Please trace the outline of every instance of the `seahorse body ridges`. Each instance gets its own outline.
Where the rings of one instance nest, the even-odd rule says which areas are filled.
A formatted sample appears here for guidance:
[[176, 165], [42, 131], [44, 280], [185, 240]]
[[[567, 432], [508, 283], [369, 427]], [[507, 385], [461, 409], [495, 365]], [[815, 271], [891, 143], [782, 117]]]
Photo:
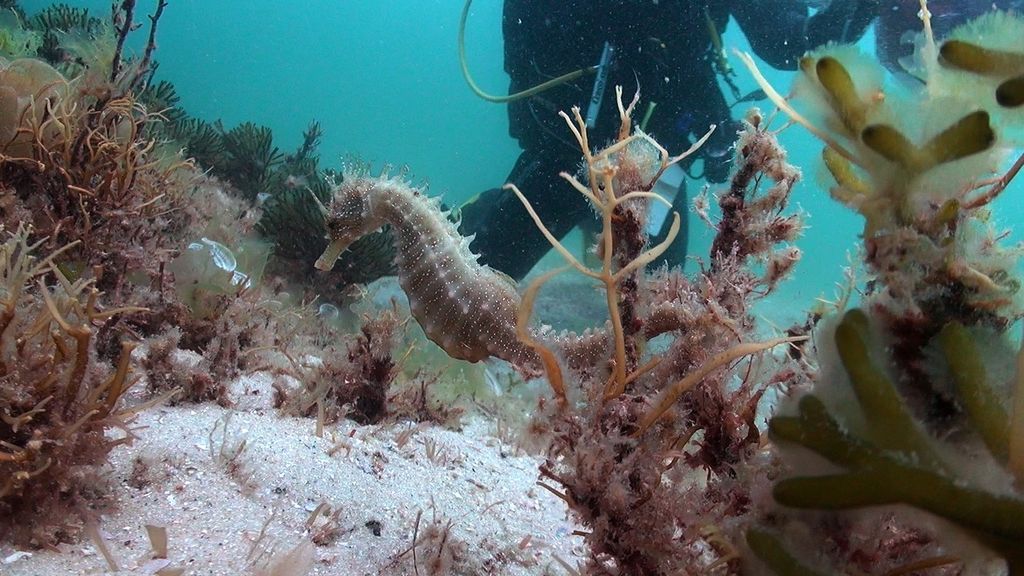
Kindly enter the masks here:
[[460, 236], [456, 227], [441, 210], [439, 200], [398, 178], [383, 176], [378, 178], [357, 174], [346, 174], [342, 183], [335, 189], [331, 203], [325, 210], [330, 244], [315, 266], [328, 271], [337, 258], [351, 243], [387, 224], [391, 224], [396, 248], [396, 264], [400, 284], [408, 297], [412, 314], [429, 338], [454, 358], [476, 361], [492, 356], [506, 360], [521, 370], [534, 371], [538, 365], [537, 354], [516, 337], [516, 314], [520, 304], [520, 297], [512, 280], [478, 261], [468, 247], [472, 239]]

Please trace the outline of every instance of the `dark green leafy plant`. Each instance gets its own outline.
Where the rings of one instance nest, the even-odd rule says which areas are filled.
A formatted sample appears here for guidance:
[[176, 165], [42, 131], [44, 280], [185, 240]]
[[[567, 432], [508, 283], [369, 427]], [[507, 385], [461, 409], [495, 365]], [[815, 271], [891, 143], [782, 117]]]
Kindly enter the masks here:
[[305, 189], [295, 188], [283, 190], [267, 199], [264, 205], [264, 213], [256, 227], [260, 232], [275, 242], [277, 255], [287, 258], [313, 262], [327, 245], [325, 219], [318, 203], [327, 203], [330, 199], [330, 186], [324, 179], [318, 179]]
[[87, 8], [74, 8], [64, 3], [49, 6], [31, 18], [31, 25], [36, 29], [47, 33], [66, 32], [74, 30], [96, 31], [103, 25], [99, 18], [91, 16]]
[[224, 148], [220, 133], [215, 126], [203, 120], [196, 118], [187, 118], [176, 124], [174, 138], [183, 145], [186, 155], [194, 160], [205, 169], [209, 169], [221, 162], [224, 154]]
[[42, 43], [38, 50], [39, 57], [56, 66], [65, 67], [74, 64], [74, 55], [66, 52], [60, 45], [60, 35], [74, 33], [89, 36], [97, 34], [102, 28], [103, 24], [100, 19], [90, 15], [88, 9], [71, 7], [63, 3], [49, 6], [31, 18], [29, 26], [42, 34]]
[[164, 79], [154, 84], [150, 84], [140, 95], [139, 100], [152, 112], [160, 115], [165, 120], [162, 124], [165, 130], [176, 131], [178, 125], [186, 119], [186, 113], [180, 106], [180, 97], [172, 83]]
[[236, 185], [245, 198], [254, 201], [262, 194], [271, 194], [270, 184], [274, 170], [283, 159], [282, 153], [273, 144], [272, 130], [264, 126], [259, 126], [251, 122], [246, 122], [222, 134], [222, 143], [224, 151], [223, 161], [211, 167], [215, 174], [221, 175]]

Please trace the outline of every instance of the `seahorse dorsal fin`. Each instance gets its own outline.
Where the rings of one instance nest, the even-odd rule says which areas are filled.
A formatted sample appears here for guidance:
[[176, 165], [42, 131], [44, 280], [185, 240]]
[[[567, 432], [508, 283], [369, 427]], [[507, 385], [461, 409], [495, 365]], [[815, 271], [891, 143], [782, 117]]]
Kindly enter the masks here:
[[499, 270], [487, 266], [494, 274], [497, 277], [508, 283], [508, 284], [514, 288], [518, 288], [518, 282], [513, 278], [507, 274]]

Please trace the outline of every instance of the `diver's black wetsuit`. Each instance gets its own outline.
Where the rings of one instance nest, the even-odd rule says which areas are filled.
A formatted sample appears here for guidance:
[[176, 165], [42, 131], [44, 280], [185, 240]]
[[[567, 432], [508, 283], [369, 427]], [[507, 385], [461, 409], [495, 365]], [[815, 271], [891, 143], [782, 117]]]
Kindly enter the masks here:
[[[576, 69], [597, 64], [606, 40], [616, 48], [597, 125], [590, 132], [591, 146], [599, 146], [613, 136], [619, 125], [613, 86], [623, 85], [627, 100], [639, 83], [642, 99], [638, 116], [649, 102], [657, 103], [646, 130], [672, 153], [682, 151], [712, 123], [720, 126], [702, 150], [706, 177], [713, 182], [725, 181], [729, 167], [729, 150], [737, 132], [728, 105], [718, 85], [710, 29], [725, 31], [730, 15], [739, 23], [756, 53], [775, 68], [793, 69], [802, 53], [828, 41], [856, 40], [877, 13], [877, 0], [840, 0], [811, 18], [802, 0], [505, 0], [503, 20], [505, 69], [511, 78], [510, 92], [517, 92]], [[579, 105], [585, 115], [595, 78], [587, 74], [573, 82], [509, 104], [510, 134], [517, 139], [523, 151], [507, 180], [519, 186], [554, 235], [561, 238], [591, 212], [585, 199], [557, 176], [560, 171], [576, 169], [582, 153], [557, 112]], [[491, 189], [463, 208], [463, 233], [476, 235], [472, 248], [481, 254], [481, 261], [516, 278], [522, 278], [550, 248], [513, 193]], [[679, 263], [685, 255], [685, 242], [673, 246], [671, 263]]]

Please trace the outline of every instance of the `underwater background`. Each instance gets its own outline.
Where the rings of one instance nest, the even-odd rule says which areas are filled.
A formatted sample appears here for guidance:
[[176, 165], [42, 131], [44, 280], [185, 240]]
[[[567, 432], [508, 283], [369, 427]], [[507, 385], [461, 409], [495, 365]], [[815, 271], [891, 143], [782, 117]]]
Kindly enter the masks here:
[[[1024, 17], [996, 10], [936, 41], [923, 34], [907, 69], [921, 73], [916, 83], [883, 70], [870, 31], [857, 47], [829, 46], [800, 60], [801, 74], [779, 73], [746, 54], [749, 42], [733, 21], [723, 32], [740, 94], [764, 94], [756, 115], [742, 97], [731, 113], [743, 119], [727, 184], [691, 183], [690, 241], [686, 271], [645, 269], [658, 255], [645, 236], [647, 187], [666, 167], [666, 155], [622, 113], [618, 139], [598, 143], [577, 111], [575, 135], [584, 150], [557, 163], [586, 170], [591, 187], [566, 176], [600, 217], [599, 258], [584, 259], [576, 231], [520, 284], [477, 262], [449, 211], [502, 184], [520, 151], [508, 132], [507, 107], [476, 99], [459, 70], [459, 1], [247, 2], [97, 0], [67, 4], [0, 0], [0, 74], [0, 274], [0, 575], [110, 574], [300, 576], [357, 575], [658, 576], [678, 573], [1012, 575], [1024, 574], [1024, 348], [1018, 335], [1024, 309], [1019, 222], [1024, 115]], [[500, 0], [477, 0], [467, 26], [468, 67], [486, 92], [506, 93]], [[716, 23], [678, 22], [680, 32], [714, 44]], [[530, 221], [500, 228], [501, 243], [521, 238]], [[580, 273], [554, 277], [566, 261]]]
[[[323, 167], [335, 167], [346, 154], [379, 166], [386, 163], [408, 167], [412, 179], [429, 183], [432, 194], [442, 195], [446, 204], [456, 206], [481, 191], [502, 185], [520, 150], [508, 133], [505, 106], [479, 100], [468, 88], [459, 70], [456, 39], [461, 3], [442, 0], [312, 0], [305, 2], [175, 0], [163, 16], [159, 38], [157, 80], [171, 80], [181, 98], [181, 106], [191, 115], [211, 122], [220, 118], [226, 129], [247, 121], [272, 128], [278, 148], [292, 150], [300, 143], [303, 129], [314, 119], [321, 123], [325, 133], [319, 149]], [[793, 199], [811, 216], [800, 246], [805, 253], [793, 280], [780, 286], [772, 301], [786, 303], [785, 320], [797, 319], [817, 296], [831, 297], [861, 229], [860, 219], [824, 194], [828, 178], [820, 160], [820, 144], [802, 130], [784, 130], [780, 140], [804, 174]], [[468, 64], [478, 83], [493, 94], [507, 92], [508, 78], [502, 68], [501, 1], [481, 1], [472, 5], [466, 35]], [[699, 256], [708, 254], [713, 232], [691, 213], [689, 252]], [[725, 47], [750, 51], [741, 29], [732, 21], [724, 32]], [[66, 3], [102, 15], [110, 10], [105, 0], [79, 0]], [[793, 74], [761, 66], [777, 86], [789, 86]], [[737, 80], [743, 94], [757, 87], [749, 75], [740, 69]], [[29, 14], [45, 8], [50, 2], [30, 1], [21, 3]], [[867, 51], [873, 51], [874, 35], [871, 29], [858, 43]], [[134, 35], [135, 50], [141, 52], [144, 35]], [[697, 181], [689, 186], [691, 198], [705, 183]], [[734, 107], [734, 117], [742, 117], [747, 104]], [[581, 243], [571, 238], [565, 244], [576, 248]], [[769, 102], [752, 103], [770, 111]]]

